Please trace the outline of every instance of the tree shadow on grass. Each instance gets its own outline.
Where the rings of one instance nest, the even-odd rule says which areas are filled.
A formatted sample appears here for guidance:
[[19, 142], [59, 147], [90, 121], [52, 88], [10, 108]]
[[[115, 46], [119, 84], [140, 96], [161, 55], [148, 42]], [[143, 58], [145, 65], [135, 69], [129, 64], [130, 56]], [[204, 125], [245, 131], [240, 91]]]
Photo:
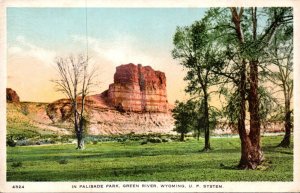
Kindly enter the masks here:
[[[146, 181], [150, 177], [159, 173], [175, 173], [179, 171], [194, 171], [198, 169], [204, 169], [202, 170], [212, 169], [216, 169], [218, 160], [213, 162], [216, 162], [212, 164], [212, 161], [192, 161], [194, 162], [178, 163], [161, 163], [150, 165], [145, 164], [139, 165], [129, 165], [126, 167], [119, 167], [97, 168], [98, 167], [90, 168], [79, 168], [72, 170], [50, 170], [47, 168], [41, 168], [41, 170], [35, 170], [19, 171], [11, 170], [7, 172], [7, 181], [66, 181], [66, 179], [70, 181], [75, 180], [84, 181], [88, 181], [92, 179], [107, 181], [118, 181], [127, 180]], [[156, 179], [161, 181], [170, 180], [168, 177], [164, 177], [161, 179]], [[173, 180], [176, 181], [176, 179]]]
[[[264, 146], [263, 149], [263, 151], [268, 152], [277, 153], [279, 153], [291, 155], [295, 154], [293, 152], [293, 148], [281, 148], [274, 146]], [[287, 151], [284, 151], [285, 150]]]
[[238, 168], [238, 165], [237, 164], [233, 165], [224, 165], [222, 162], [220, 165], [220, 169], [229, 170], [240, 170], [242, 169]]
[[204, 152], [200, 150], [199, 152], [208, 153], [238, 153], [241, 151], [238, 149], [233, 149], [235, 148], [227, 149], [218, 149], [220, 148], [216, 149], [213, 148], [209, 151], [204, 151]]
[[[150, 156], [155, 156], [176, 155], [184, 155], [199, 154], [199, 152], [195, 151], [181, 151], [175, 150], [169, 151], [171, 150], [165, 151], [143, 151], [142, 149], [138, 151], [124, 151], [106, 152], [82, 153], [84, 154], [66, 155], [60, 154], [60, 152], [59, 151], [55, 152], [56, 155], [51, 156], [47, 155], [43, 155], [37, 156], [37, 154], [31, 154], [34, 156], [27, 156], [23, 157], [21, 156], [17, 158], [18, 160], [27, 161], [40, 161], [44, 160], [51, 161], [56, 161], [60, 159], [74, 160], [79, 159], [90, 159], [97, 158], [101, 159], [120, 158], [129, 158], [133, 157]], [[15, 159], [13, 158], [8, 158], [7, 161], [12, 161]]]

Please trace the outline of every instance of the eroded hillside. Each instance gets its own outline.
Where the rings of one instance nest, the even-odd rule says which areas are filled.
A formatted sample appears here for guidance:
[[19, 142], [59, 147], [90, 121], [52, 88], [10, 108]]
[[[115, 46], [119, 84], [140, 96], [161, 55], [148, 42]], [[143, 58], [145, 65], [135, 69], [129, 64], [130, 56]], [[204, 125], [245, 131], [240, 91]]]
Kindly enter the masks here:
[[[90, 135], [100, 135], [123, 134], [134, 133], [138, 134], [155, 133], [173, 133], [174, 121], [170, 111], [170, 106], [167, 101], [166, 82], [165, 73], [153, 70], [150, 66], [143, 67], [142, 65], [126, 64], [117, 67], [114, 77], [114, 81], [107, 90], [102, 93], [86, 97], [85, 103], [86, 133]], [[61, 135], [68, 134], [72, 134], [72, 107], [69, 99], [61, 99], [49, 104], [13, 102], [8, 104], [7, 109], [7, 118], [8, 128], [10, 131], [14, 130], [30, 129], [34, 132], [43, 133], [55, 133]], [[17, 92], [9, 92], [15, 95]]]

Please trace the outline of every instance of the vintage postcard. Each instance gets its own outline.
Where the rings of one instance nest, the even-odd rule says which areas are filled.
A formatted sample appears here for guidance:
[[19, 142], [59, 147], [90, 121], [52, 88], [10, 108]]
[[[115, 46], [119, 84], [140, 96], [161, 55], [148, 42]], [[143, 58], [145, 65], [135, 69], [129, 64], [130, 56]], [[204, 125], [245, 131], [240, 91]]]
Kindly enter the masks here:
[[1, 87], [0, 136], [0, 192], [241, 192], [300, 192], [299, 131], [299, 92], [299, 32], [300, 4], [296, 1], [136, 1], [132, 0], [120, 1], [65, 0], [59, 1], [25, 0], [1, 0], [0, 69]]

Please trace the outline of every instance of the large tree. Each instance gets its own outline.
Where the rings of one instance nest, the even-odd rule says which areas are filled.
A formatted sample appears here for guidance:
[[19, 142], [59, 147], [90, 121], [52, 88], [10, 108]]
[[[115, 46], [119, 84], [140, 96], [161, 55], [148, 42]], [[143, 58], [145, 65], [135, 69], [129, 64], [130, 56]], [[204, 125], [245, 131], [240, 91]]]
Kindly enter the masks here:
[[[249, 72], [248, 79], [249, 86], [247, 90], [248, 95], [247, 95], [249, 107], [250, 119], [250, 131], [248, 136], [243, 127], [240, 131], [240, 136], [242, 143], [242, 154], [239, 166], [242, 168], [249, 168], [253, 169], [260, 165], [264, 158], [260, 142], [261, 119], [259, 115], [259, 98], [258, 91], [259, 85], [258, 80], [260, 61], [264, 58], [264, 53], [270, 46], [270, 42], [272, 41], [274, 34], [279, 27], [286, 22], [289, 22], [292, 18], [290, 9], [286, 8], [262, 9], [261, 13], [267, 13], [268, 19], [264, 28], [259, 33], [258, 28], [258, 20], [257, 7], [247, 9], [241, 8], [230, 8], [232, 17], [232, 21], [241, 51], [240, 53], [242, 61], [242, 69], [248, 63]], [[251, 31], [247, 29], [243, 29], [243, 25], [251, 27]], [[246, 67], [245, 72], [246, 74]]]
[[[173, 43], [175, 47], [172, 52], [174, 59], [178, 59], [181, 61], [181, 65], [187, 70], [187, 74], [185, 79], [188, 83], [188, 86], [186, 90], [189, 93], [194, 97], [198, 97], [199, 101], [203, 102], [203, 116], [201, 121], [203, 121], [202, 125], [204, 128], [205, 144], [203, 150], [210, 150], [211, 148], [210, 144], [209, 115], [209, 102], [210, 92], [209, 88], [214, 85], [218, 82], [218, 77], [212, 72], [216, 65], [222, 62], [218, 58], [218, 50], [210, 39], [210, 35], [207, 29], [209, 24], [204, 21], [196, 21], [194, 24], [188, 27], [178, 27], [174, 36]], [[202, 112], [199, 112], [200, 115]]]
[[88, 58], [81, 55], [76, 56], [62, 57], [57, 58], [56, 63], [58, 74], [57, 79], [53, 81], [57, 85], [57, 90], [65, 94], [69, 98], [72, 107], [74, 128], [77, 140], [77, 149], [84, 149], [84, 128], [86, 120], [84, 114], [85, 102], [86, 96], [90, 93], [94, 78], [95, 74], [95, 70], [91, 68]]
[[[231, 86], [235, 87], [235, 96], [230, 98], [235, 98], [235, 105], [231, 105], [237, 109], [235, 109], [237, 117], [237, 126], [241, 142], [241, 158], [239, 164], [239, 168], [250, 169], [255, 169], [264, 159], [263, 153], [261, 148], [260, 139], [261, 119], [260, 115], [259, 78], [259, 72], [266, 66], [261, 64], [267, 56], [266, 52], [269, 49], [275, 33], [283, 24], [291, 22], [293, 18], [291, 8], [242, 8], [231, 7], [233, 8], [214, 8], [209, 10], [206, 16], [207, 20], [214, 25], [213, 30], [215, 44], [225, 48], [225, 65], [214, 72], [223, 76], [231, 81]], [[247, 106], [249, 111], [250, 121], [250, 132], [247, 132], [245, 123]]]

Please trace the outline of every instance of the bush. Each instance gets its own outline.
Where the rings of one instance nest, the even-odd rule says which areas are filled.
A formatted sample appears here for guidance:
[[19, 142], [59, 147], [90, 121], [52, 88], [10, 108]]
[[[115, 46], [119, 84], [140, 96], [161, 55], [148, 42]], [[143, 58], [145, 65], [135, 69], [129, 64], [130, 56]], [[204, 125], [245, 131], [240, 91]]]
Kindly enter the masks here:
[[67, 164], [68, 162], [68, 160], [64, 159], [62, 159], [57, 162], [60, 164]]
[[28, 140], [24, 139], [23, 140], [19, 140], [16, 142], [18, 146], [25, 146], [30, 145]]
[[98, 144], [98, 141], [93, 141], [92, 144], [94, 145]]
[[172, 135], [171, 140], [175, 141], [179, 141], [181, 139], [177, 136], [173, 136]]
[[162, 140], [161, 139], [157, 137], [152, 137], [154, 138], [149, 138], [147, 141], [151, 143], [162, 143]]
[[12, 167], [22, 167], [22, 162], [18, 161], [20, 162], [14, 162], [12, 163]]
[[167, 138], [163, 138], [162, 141], [162, 142], [167, 143], [165, 142], [170, 142], [171, 140]]
[[7, 142], [6, 142], [8, 146], [13, 147], [17, 146], [16, 145], [16, 142], [13, 140], [12, 135], [8, 140], [7, 138]]
[[50, 144], [56, 144], [56, 141], [54, 140], [50, 140]]
[[124, 142], [128, 139], [124, 137], [119, 137], [118, 139], [117, 137], [117, 142]]
[[147, 140], [143, 140], [141, 143], [141, 145], [144, 145], [148, 143], [148, 141]]
[[[39, 137], [41, 136], [36, 132], [31, 130], [27, 130], [27, 128], [24, 128], [26, 129], [13, 133], [8, 133], [8, 136], [13, 137], [13, 139], [18, 140], [22, 140], [30, 138]], [[12, 129], [8, 128], [8, 131]]]

